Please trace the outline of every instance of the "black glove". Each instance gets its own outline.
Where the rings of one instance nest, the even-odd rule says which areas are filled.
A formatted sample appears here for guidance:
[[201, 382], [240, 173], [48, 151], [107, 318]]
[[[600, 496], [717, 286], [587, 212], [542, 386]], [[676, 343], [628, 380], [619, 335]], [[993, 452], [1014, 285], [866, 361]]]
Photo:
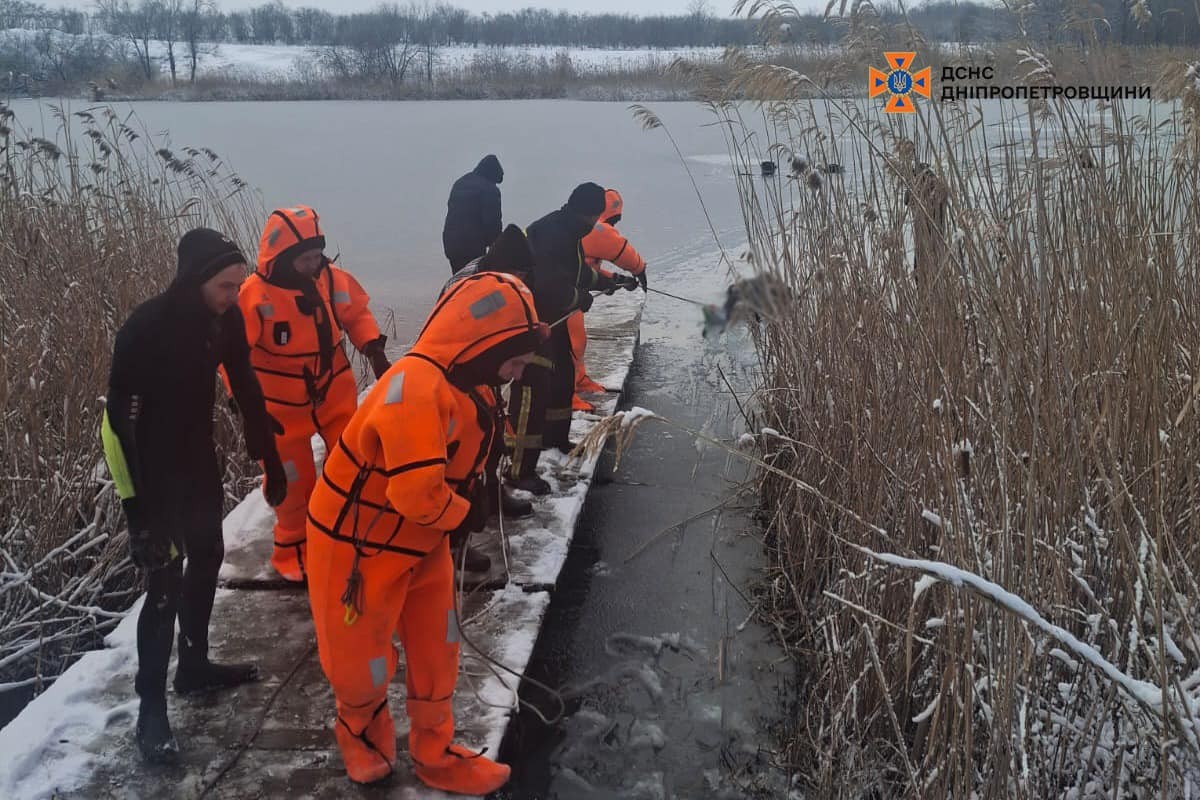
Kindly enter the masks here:
[[482, 531], [486, 526], [489, 509], [486, 488], [481, 481], [476, 481], [469, 495], [462, 495], [470, 504], [470, 509], [459, 526], [449, 532], [450, 544], [451, 548], [457, 548], [463, 545], [471, 533]]
[[362, 351], [369, 361], [374, 375], [377, 380], [381, 378], [391, 365], [386, 355], [385, 350], [386, 336], [382, 336], [368, 343]]
[[128, 525], [131, 558], [139, 568], [147, 570], [159, 569], [169, 564], [178, 553], [168, 537], [157, 535], [150, 529], [141, 511], [139, 502], [136, 497], [126, 499], [122, 501]]
[[646, 272], [643, 268], [643, 271], [636, 276], [638, 282], [643, 291], [644, 292], [648, 291], [648, 286]]
[[622, 274], [614, 277], [614, 281], [617, 286], [625, 289], [628, 291], [632, 291], [638, 287], [639, 282], [637, 278], [631, 275], [626, 275]]
[[592, 306], [594, 301], [590, 292], [584, 291], [579, 292], [578, 308], [580, 311], [587, 312]]
[[263, 465], [264, 469], [264, 481], [263, 490], [265, 499], [271, 507], [277, 507], [286, 499], [288, 488], [288, 477], [276, 449], [272, 446], [264, 459]]

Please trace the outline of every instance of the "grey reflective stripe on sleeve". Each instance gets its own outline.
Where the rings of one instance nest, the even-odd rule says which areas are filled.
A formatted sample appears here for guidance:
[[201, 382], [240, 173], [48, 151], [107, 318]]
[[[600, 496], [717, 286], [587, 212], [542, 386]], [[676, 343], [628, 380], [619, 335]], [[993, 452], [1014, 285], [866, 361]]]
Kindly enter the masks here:
[[403, 388], [405, 373], [400, 372], [390, 378], [385, 398], [385, 405], [396, 404], [402, 402], [403, 396]]
[[351, 299], [349, 293], [344, 291], [335, 291], [332, 296], [333, 302], [340, 304], [345, 304], [349, 303]]
[[378, 688], [382, 686], [386, 683], [386, 674], [387, 668], [386, 657], [382, 656], [371, 659], [368, 663], [372, 681], [373, 687]]
[[474, 303], [469, 307], [470, 312], [474, 319], [479, 320], [484, 318], [504, 307], [506, 303], [504, 296], [498, 291], [493, 291]]
[[459, 643], [461, 639], [458, 627], [455, 610], [452, 608], [447, 610], [447, 626], [446, 643], [450, 644]]
[[298, 480], [299, 476], [298, 469], [294, 461], [288, 461], [284, 463], [284, 468], [288, 483], [292, 483]]
[[452, 437], [455, 431], [457, 426], [457, 421], [452, 418], [446, 432], [446, 437], [448, 438]]
[[271, 319], [274, 315], [274, 309], [272, 304], [268, 303], [262, 303], [257, 306], [258, 312], [263, 319]]

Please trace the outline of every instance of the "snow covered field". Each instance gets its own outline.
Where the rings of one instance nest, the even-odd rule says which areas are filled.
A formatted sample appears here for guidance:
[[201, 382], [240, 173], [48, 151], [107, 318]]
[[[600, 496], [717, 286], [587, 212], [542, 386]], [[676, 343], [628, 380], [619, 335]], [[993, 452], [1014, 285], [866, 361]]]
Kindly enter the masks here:
[[[454, 71], [468, 66], [474, 59], [502, 57], [515, 64], [545, 62], [550, 66], [563, 54], [570, 58], [572, 68], [581, 73], [664, 68], [675, 58], [682, 57], [699, 60], [717, 60], [724, 48], [714, 47], [648, 49], [612, 49], [546, 46], [511, 46], [501, 47], [455, 45], [436, 48], [435, 70]], [[197, 72], [199, 76], [218, 76], [266, 79], [292, 78], [307, 74], [317, 62], [320, 48], [303, 46], [220, 43], [204, 43]], [[0, 47], [10, 47], [20, 43], [31, 48], [44, 32], [21, 29], [0, 30]], [[164, 75], [169, 72], [166, 42], [152, 41], [150, 47], [151, 57]], [[50, 33], [57, 46], [64, 47], [81, 44], [83, 38], [55, 31]], [[186, 75], [187, 47], [176, 43], [177, 68]], [[127, 48], [133, 47], [128, 41], [113, 39], [113, 44]], [[749, 48], [753, 52], [767, 52], [761, 48]]]

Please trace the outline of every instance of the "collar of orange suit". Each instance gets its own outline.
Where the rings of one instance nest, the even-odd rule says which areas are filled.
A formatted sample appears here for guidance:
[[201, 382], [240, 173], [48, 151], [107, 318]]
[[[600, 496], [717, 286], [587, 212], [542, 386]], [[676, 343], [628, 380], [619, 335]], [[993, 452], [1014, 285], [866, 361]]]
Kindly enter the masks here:
[[435, 363], [446, 373], [515, 338], [528, 339], [530, 352], [537, 347], [539, 323], [531, 291], [518, 279], [506, 273], [484, 272], [463, 279], [449, 288], [431, 312], [410, 353]]
[[269, 278], [276, 263], [288, 262], [301, 252], [311, 249], [324, 249], [326, 242], [320, 226], [319, 215], [310, 207], [301, 205], [273, 210], [263, 230], [258, 251], [258, 272], [265, 278]]

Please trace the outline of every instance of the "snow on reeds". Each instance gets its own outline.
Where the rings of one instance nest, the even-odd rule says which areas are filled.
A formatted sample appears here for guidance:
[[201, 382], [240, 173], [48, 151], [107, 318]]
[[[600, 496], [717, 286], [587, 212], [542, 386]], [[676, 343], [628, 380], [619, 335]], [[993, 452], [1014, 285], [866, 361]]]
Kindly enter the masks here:
[[[69, 114], [56, 106], [44, 136], [35, 136], [43, 121], [22, 121], [0, 104], [0, 615], [0, 692], [39, 690], [61, 672], [75, 653], [96, 645], [141, 591], [128, 557], [123, 515], [104, 466], [98, 434], [114, 334], [135, 305], [164, 288], [174, 274], [176, 241], [183, 231], [202, 223], [230, 232], [252, 258], [256, 226], [264, 216], [258, 200], [215, 152], [176, 146], [148, 134], [136, 119], [99, 106]], [[254, 472], [240, 457], [226, 460], [227, 484], [239, 498], [235, 480]], [[222, 403], [220, 433], [227, 442], [235, 434]]]
[[[1200, 659], [1197, 525], [1200, 509], [1200, 421], [1193, 401], [1200, 388], [1200, 130], [1195, 71], [1182, 64], [1163, 73], [1160, 104], [926, 102], [904, 120], [863, 103], [806, 99], [820, 79], [746, 63], [738, 90], [764, 89], [771, 101], [750, 107], [728, 103], [713, 84], [707, 98], [728, 134], [750, 247], [741, 274], [767, 273], [791, 286], [795, 299], [766, 309], [752, 331], [763, 369], [755, 423], [783, 433], [760, 443], [761, 487], [774, 569], [765, 604], [793, 655], [799, 692], [787, 756], [815, 797], [1183, 797], [1196, 792], [1200, 766]], [[809, 182], [806, 164], [840, 164], [844, 170]], [[768, 158], [794, 167], [763, 178], [756, 166]]]

